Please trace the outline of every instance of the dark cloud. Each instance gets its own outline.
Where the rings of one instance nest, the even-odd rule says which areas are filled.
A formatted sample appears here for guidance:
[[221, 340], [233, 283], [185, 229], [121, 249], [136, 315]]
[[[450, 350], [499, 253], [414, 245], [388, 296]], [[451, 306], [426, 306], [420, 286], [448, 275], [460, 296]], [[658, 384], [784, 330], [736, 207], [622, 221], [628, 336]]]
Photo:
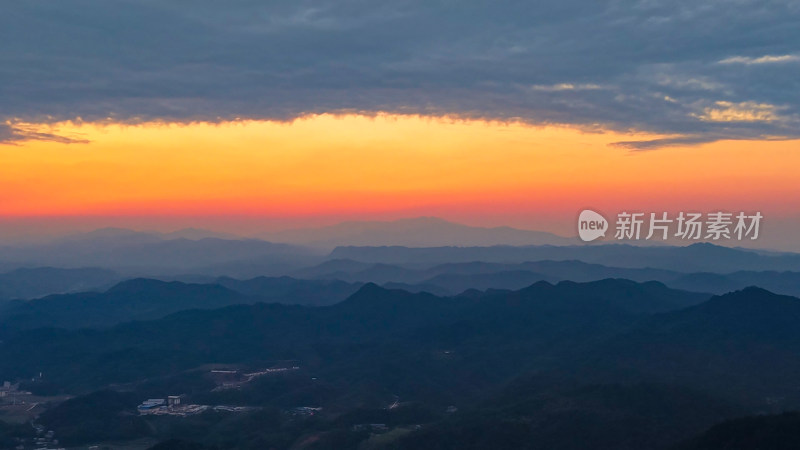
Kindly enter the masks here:
[[87, 143], [88, 141], [84, 139], [74, 138], [48, 133], [39, 132], [18, 128], [8, 124], [4, 124], [0, 123], [0, 144], [13, 145], [19, 141], [34, 140], [50, 141], [69, 144], [74, 143]]
[[[583, 0], [482, 2], [425, 0], [384, 2], [345, 0], [322, 2], [299, 1], [121, 0], [31, 0], [4, 3], [0, 22], [0, 121], [76, 119], [153, 120], [219, 120], [239, 118], [289, 119], [303, 114], [336, 111], [383, 111], [503, 119], [656, 132], [679, 137], [622, 146], [640, 148], [732, 138], [800, 138], [800, 2], [732, 0], [614, 1]], [[0, 138], [13, 141], [19, 133], [5, 131]]]

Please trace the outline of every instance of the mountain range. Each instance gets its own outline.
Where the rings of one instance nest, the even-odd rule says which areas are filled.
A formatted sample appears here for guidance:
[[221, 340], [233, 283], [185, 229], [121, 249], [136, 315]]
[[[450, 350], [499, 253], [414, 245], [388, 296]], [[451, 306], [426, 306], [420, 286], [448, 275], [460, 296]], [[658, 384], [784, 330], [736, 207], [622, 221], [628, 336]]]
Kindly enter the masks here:
[[214, 309], [226, 306], [261, 302], [291, 304], [322, 305], [338, 303], [356, 291], [362, 284], [322, 280], [298, 280], [287, 277], [273, 278], [261, 277], [248, 280], [238, 280], [222, 277], [209, 284], [184, 283], [175, 281], [169, 282], [151, 279], [133, 279], [122, 282], [103, 292], [89, 292], [53, 295], [31, 300], [10, 301], [0, 305], [0, 335], [13, 331], [46, 327], [66, 328], [107, 327], [123, 322], [158, 319], [175, 312], [192, 309]]
[[272, 243], [255, 239], [223, 239], [215, 237], [205, 237], [200, 239], [168, 238], [159, 235], [116, 229], [105, 229], [40, 244], [0, 248], [0, 258], [4, 266], [28, 267], [47, 266], [67, 268], [100, 267], [127, 275], [200, 273], [207, 274], [227, 274], [229, 270], [239, 274], [248, 272], [260, 275], [306, 266], [320, 261], [322, 254], [303, 247]]
[[385, 245], [417, 247], [460, 246], [523, 245], [574, 245], [577, 238], [560, 236], [552, 233], [504, 227], [476, 227], [456, 223], [433, 217], [419, 217], [392, 221], [352, 221], [324, 227], [299, 229], [259, 234], [258, 237], [273, 242], [286, 243], [330, 249], [341, 246], [362, 246]]
[[331, 252], [329, 259], [355, 260], [360, 262], [417, 266], [467, 262], [512, 263], [547, 260], [579, 260], [584, 262], [626, 268], [654, 268], [687, 273], [692, 272], [705, 272], [726, 273], [745, 270], [750, 271], [792, 271], [800, 267], [800, 254], [768, 252], [727, 247], [706, 243], [697, 243], [685, 246], [637, 246], [626, 244], [607, 244], [564, 246], [513, 246], [412, 248], [397, 246], [362, 246], [338, 247]]
[[[184, 297], [183, 310], [161, 318], [77, 328], [66, 321], [57, 328], [7, 329], [0, 343], [0, 379], [32, 379], [22, 387], [38, 392], [68, 392], [79, 395], [41, 417], [72, 445], [85, 444], [95, 433], [85, 427], [104, 423], [107, 438], [129, 439], [150, 435], [188, 438], [221, 444], [224, 435], [263, 443], [238, 443], [236, 447], [284, 446], [312, 436], [321, 448], [351, 448], [371, 435], [359, 431], [360, 424], [387, 423], [394, 434], [382, 448], [492, 448], [573, 449], [577, 448], [658, 450], [720, 441], [700, 433], [716, 423], [759, 412], [775, 412], [800, 407], [796, 386], [800, 368], [796, 361], [800, 350], [800, 299], [752, 287], [718, 296], [672, 289], [660, 283], [610, 279], [587, 282], [537, 282], [520, 290], [471, 290], [445, 297], [376, 286], [286, 279], [221, 280], [216, 285], [140, 280], [127, 281], [104, 293], [44, 297], [38, 307], [49, 308], [59, 301], [86, 301], [85, 310], [108, 308], [150, 314], [149, 307]], [[215, 413], [184, 421], [137, 418], [129, 413], [138, 399], [184, 391], [192, 402], [263, 408], [260, 412], [228, 419]], [[208, 376], [209, 368], [293, 367], [297, 369], [262, 378], [234, 389], [219, 390]], [[251, 302], [262, 291], [280, 292], [290, 297], [306, 289], [330, 289], [344, 299], [326, 306]], [[301, 404], [324, 408], [324, 417], [309, 423], [272, 408], [288, 411]]]
[[[468, 227], [425, 218], [398, 222], [351, 224], [264, 237], [274, 242], [191, 229], [168, 233], [105, 229], [43, 243], [2, 248], [0, 282], [0, 379], [11, 383], [0, 400], [0, 447], [32, 444], [37, 429], [12, 423], [29, 419], [55, 433], [64, 446], [149, 445], [158, 450], [249, 448], [388, 450], [410, 449], [685, 450], [751, 448], [761, 442], [781, 450], [797, 442], [795, 416], [783, 412], [799, 409], [800, 347], [800, 255], [699, 244], [684, 246], [638, 246], [602, 243], [583, 245], [516, 245], [524, 241], [553, 238], [519, 230]], [[137, 406], [143, 399], [179, 395], [185, 404], [214, 405], [201, 414], [139, 416]], [[382, 243], [391, 234], [401, 246], [365, 246], [361, 243]], [[15, 402], [22, 398], [32, 401], [21, 410]]]

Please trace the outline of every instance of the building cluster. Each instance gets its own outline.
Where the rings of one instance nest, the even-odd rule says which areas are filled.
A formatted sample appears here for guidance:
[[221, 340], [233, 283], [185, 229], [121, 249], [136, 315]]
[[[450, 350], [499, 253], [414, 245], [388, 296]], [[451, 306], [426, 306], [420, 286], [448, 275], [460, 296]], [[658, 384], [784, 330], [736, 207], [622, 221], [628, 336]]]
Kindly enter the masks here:
[[1, 387], [0, 385], [0, 398], [5, 397], [11, 393], [16, 391], [17, 389], [17, 385], [13, 385], [8, 381], [4, 381], [2, 385]]
[[137, 408], [140, 415], [163, 415], [184, 416], [195, 415], [210, 410], [221, 412], [244, 412], [253, 411], [260, 408], [256, 407], [219, 405], [215, 406], [182, 403], [183, 396], [176, 395], [165, 398], [158, 398], [148, 399], [143, 402]]
[[311, 416], [315, 415], [321, 411], [323, 407], [316, 407], [303, 406], [299, 407], [292, 408], [289, 412], [293, 415], [304, 416]]
[[369, 431], [375, 433], [382, 433], [387, 432], [389, 428], [386, 424], [380, 423], [375, 423], [373, 424], [357, 424], [353, 426], [353, 431]]
[[215, 391], [230, 389], [237, 389], [259, 377], [280, 373], [298, 370], [301, 368], [297, 366], [285, 367], [263, 369], [255, 372], [247, 373], [238, 370], [228, 369], [215, 369], [210, 371], [210, 375], [217, 385]]
[[243, 412], [254, 411], [260, 409], [259, 407], [245, 406], [236, 406], [218, 405], [211, 408], [216, 411], [233, 412]]
[[[65, 448], [59, 446], [59, 441], [55, 437], [55, 432], [51, 430], [45, 431], [45, 428], [41, 424], [31, 423], [36, 432], [36, 436], [33, 440], [34, 448], [37, 450], [65, 450]], [[22, 443], [15, 448], [18, 450], [22, 450], [26, 448]]]
[[198, 405], [182, 405], [182, 396], [178, 395], [173, 395], [166, 398], [158, 398], [148, 399], [138, 406], [137, 409], [140, 415], [162, 415], [166, 414], [185, 415], [189, 411], [195, 411], [194, 413], [203, 412], [201, 411], [196, 411]]
[[[0, 385], [0, 403], [4, 408], [9, 407], [13, 408], [22, 405], [26, 405], [32, 396], [32, 392], [21, 390], [20, 391], [18, 383], [13, 384], [7, 380]], [[29, 409], [35, 408], [37, 404], [33, 403], [34, 406]], [[26, 407], [25, 412], [30, 411]]]

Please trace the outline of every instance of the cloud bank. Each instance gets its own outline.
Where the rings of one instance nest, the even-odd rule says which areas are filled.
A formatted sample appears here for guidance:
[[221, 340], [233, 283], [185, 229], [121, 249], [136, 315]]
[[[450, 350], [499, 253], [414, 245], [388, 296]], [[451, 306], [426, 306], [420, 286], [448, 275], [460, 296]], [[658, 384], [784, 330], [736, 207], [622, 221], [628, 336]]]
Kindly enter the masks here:
[[678, 137], [621, 146], [642, 149], [726, 139], [775, 139], [800, 137], [800, 27], [800, 3], [793, 1], [708, 0], [636, 1], [563, 0], [555, 1], [412, 1], [376, 2], [345, 0], [334, 2], [299, 1], [121, 0], [31, 0], [3, 3], [0, 20], [0, 141], [70, 138], [32, 134], [15, 128], [14, 123], [73, 119], [126, 121], [173, 120], [291, 119], [300, 115], [327, 112], [379, 112], [450, 115], [468, 118], [517, 119], [533, 123], [559, 123], [596, 128], [650, 131]]

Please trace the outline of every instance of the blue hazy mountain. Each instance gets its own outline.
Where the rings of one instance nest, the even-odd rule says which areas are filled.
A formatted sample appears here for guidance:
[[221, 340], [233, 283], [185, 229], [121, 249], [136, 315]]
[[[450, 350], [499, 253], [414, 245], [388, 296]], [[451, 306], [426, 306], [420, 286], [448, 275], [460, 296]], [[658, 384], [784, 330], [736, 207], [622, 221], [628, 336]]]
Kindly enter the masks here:
[[[149, 280], [136, 280], [120, 284], [105, 294], [86, 294], [77, 298], [85, 304], [77, 308], [70, 296], [45, 297], [34, 312], [55, 321], [55, 311], [71, 313], [70, 320], [85, 314], [83, 321], [95, 323], [135, 312], [139, 319], [162, 313], [168, 308], [194, 308], [156, 321], [133, 322], [95, 331], [32, 330], [9, 335], [0, 348], [0, 377], [21, 376], [28, 370], [47, 371], [53, 377], [71, 377], [71, 366], [94, 371], [97, 376], [112, 381], [116, 375], [104, 372], [102, 355], [131, 353], [141, 363], [139, 369], [155, 375], [171, 370], [155, 362], [171, 354], [188, 366], [221, 361], [233, 362], [254, 359], [293, 358], [335, 364], [348, 364], [347, 358], [362, 358], [393, 342], [402, 343], [402, 358], [412, 358], [419, 353], [450, 347], [476, 353], [476, 359], [463, 362], [480, 365], [491, 345], [496, 347], [491, 353], [493, 359], [517, 347], [528, 349], [529, 358], [496, 366], [498, 374], [517, 370], [556, 351], [558, 342], [569, 347], [626, 329], [645, 315], [700, 303], [709, 296], [670, 289], [659, 283], [637, 283], [625, 280], [606, 280], [590, 283], [538, 283], [518, 291], [493, 291], [460, 297], [440, 297], [425, 293], [416, 294], [367, 284], [342, 302], [324, 308], [269, 303], [239, 304], [222, 309], [200, 310], [224, 303], [244, 303], [255, 299], [218, 285], [190, 285]], [[331, 359], [326, 346], [350, 345], [363, 342], [364, 350]], [[118, 303], [109, 313], [107, 303]], [[413, 379], [399, 379], [404, 383], [413, 383]], [[53, 354], [52, 345], [62, 349]]]
[[118, 284], [104, 292], [90, 292], [71, 294], [52, 295], [33, 300], [12, 302], [0, 311], [0, 326], [6, 330], [19, 330], [46, 327], [66, 328], [103, 327], [126, 321], [156, 319], [178, 311], [189, 309], [209, 309], [256, 301], [241, 294], [218, 285], [204, 285], [143, 279], [132, 279]]
[[318, 279], [336, 279], [354, 282], [373, 282], [413, 291], [426, 291], [454, 295], [469, 289], [519, 289], [538, 281], [556, 282], [566, 280], [582, 282], [593, 281], [609, 278], [622, 278], [640, 282], [658, 281], [676, 289], [721, 294], [742, 289], [749, 286], [759, 286], [777, 293], [800, 296], [800, 272], [784, 271], [740, 271], [729, 273], [698, 272], [694, 273], [664, 269], [615, 267], [572, 260], [546, 260], [517, 263], [467, 262], [430, 265], [368, 263], [345, 259], [332, 259], [320, 264], [293, 272], [298, 277]]
[[706, 392], [721, 393], [739, 401], [761, 404], [800, 406], [800, 394], [796, 389], [796, 380], [800, 373], [800, 327], [800, 298], [778, 295], [760, 288], [752, 287], [713, 298], [699, 305], [654, 316], [632, 331], [620, 335], [587, 355], [585, 361], [586, 370], [594, 374], [605, 374], [604, 380], [647, 379], [693, 386]]
[[725, 421], [712, 427], [698, 436], [675, 448], [677, 450], [713, 450], [746, 449], [791, 450], [800, 448], [800, 412], [788, 412], [783, 414], [740, 417]]
[[122, 282], [103, 292], [87, 292], [46, 296], [31, 300], [10, 301], [0, 307], [0, 330], [6, 331], [50, 327], [63, 328], [108, 327], [122, 322], [157, 319], [176, 312], [189, 309], [213, 309], [231, 305], [261, 302], [291, 304], [328, 305], [340, 302], [358, 290], [361, 284], [322, 280], [299, 280], [287, 277], [273, 278], [262, 277], [246, 280], [240, 280], [224, 277], [216, 279], [214, 283], [201, 284], [163, 281], [151, 279], [133, 279]]
[[29, 299], [56, 293], [62, 293], [77, 292], [108, 288], [114, 283], [120, 280], [120, 275], [110, 270], [95, 268], [63, 269], [48, 267], [38, 267], [36, 268], [22, 268], [0, 274], [0, 299]]
[[[800, 373], [795, 355], [800, 354], [800, 299], [751, 288], [716, 297], [667, 288], [661, 283], [608, 279], [591, 282], [538, 282], [519, 290], [473, 290], [451, 297], [386, 289], [368, 282], [340, 303], [328, 306], [285, 305], [273, 303], [237, 304], [218, 309], [190, 309], [156, 320], [129, 322], [106, 328], [70, 330], [46, 328], [7, 333], [0, 344], [0, 378], [17, 379], [43, 374], [24, 388], [82, 394], [43, 415], [41, 419], [78, 445], [90, 442], [93, 426], [108, 425], [109, 438], [170, 437], [220, 445], [223, 436], [236, 436], [236, 447], [256, 448], [241, 441], [288, 442], [281, 449], [312, 434], [322, 448], [355, 448], [371, 436], [360, 424], [385, 424], [393, 433], [390, 448], [549, 448], [570, 450], [583, 448], [665, 450], [695, 436], [715, 423], [747, 414], [800, 407], [795, 385]], [[260, 412], [232, 416], [211, 414], [184, 419], [135, 417], [136, 401], [166, 392], [186, 393], [191, 403], [257, 406]], [[288, 363], [300, 369], [228, 390], [217, 390], [207, 374], [210, 367], [270, 367]], [[280, 279], [230, 283], [251, 293], [292, 282]], [[218, 285], [193, 285], [209, 299], [242, 294]], [[322, 406], [325, 412], [310, 420], [286, 412], [300, 405]], [[148, 292], [148, 280], [117, 288], [139, 295]]]
[[398, 246], [358, 247], [353, 246], [335, 248], [328, 259], [340, 259], [371, 263], [432, 266], [437, 264], [473, 262], [477, 261], [493, 263], [520, 263], [530, 261], [553, 260], [558, 261], [573, 260], [624, 268], [653, 268], [687, 273], [694, 272], [726, 273], [738, 271], [792, 271], [800, 267], [800, 254], [790, 253], [769, 253], [721, 246], [705, 243], [698, 243], [686, 246], [636, 246], [624, 244], [610, 244], [563, 246], [532, 246], [442, 247], [415, 248]]
[[421, 217], [391, 221], [352, 221], [324, 227], [299, 229], [260, 234], [259, 237], [270, 241], [332, 249], [338, 246], [353, 246], [390, 245], [416, 247], [509, 245], [568, 245], [576, 243], [576, 238], [560, 236], [555, 234], [541, 231], [523, 230], [510, 227], [479, 227], [460, 224], [433, 217]]
[[101, 267], [127, 274], [142, 275], [154, 275], [196, 273], [216, 275], [245, 274], [252, 276], [281, 272], [319, 262], [321, 255], [306, 248], [284, 244], [278, 244], [255, 239], [224, 239], [217, 237], [205, 237], [194, 239], [120, 229], [102, 229], [45, 243], [1, 248], [0, 259], [5, 267], [15, 266], [20, 267], [50, 266], [67, 268], [90, 267]]

